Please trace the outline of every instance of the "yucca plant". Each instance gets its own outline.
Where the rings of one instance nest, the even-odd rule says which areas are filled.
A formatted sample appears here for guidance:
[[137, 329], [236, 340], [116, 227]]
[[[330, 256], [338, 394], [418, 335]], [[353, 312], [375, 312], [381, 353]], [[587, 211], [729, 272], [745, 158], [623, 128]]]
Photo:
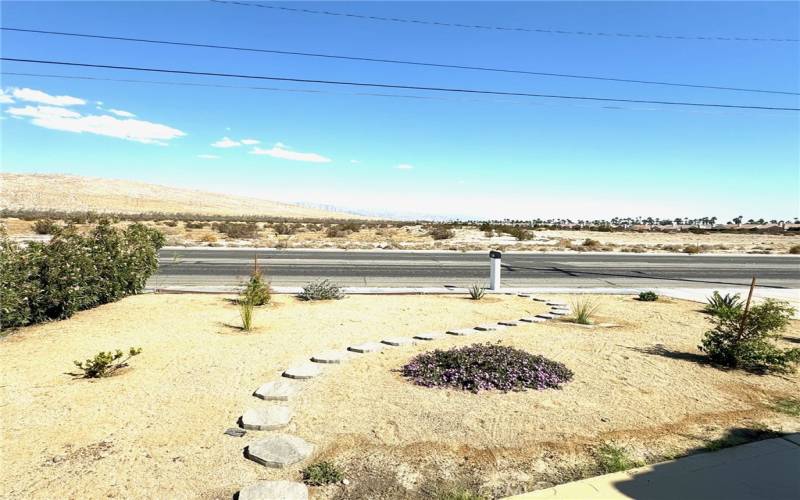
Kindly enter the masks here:
[[706, 299], [708, 302], [704, 309], [706, 313], [716, 316], [721, 316], [738, 313], [743, 308], [743, 303], [739, 294], [727, 294], [723, 296], [717, 291], [714, 291], [712, 295]]
[[485, 288], [477, 284], [472, 284], [468, 289], [470, 296], [471, 300], [480, 300], [484, 297], [485, 293]]
[[239, 311], [242, 323], [242, 329], [248, 332], [253, 330], [254, 314], [255, 305], [251, 297], [242, 296], [238, 302], [239, 304]]
[[595, 315], [599, 308], [599, 304], [593, 299], [589, 297], [582, 297], [572, 301], [572, 309], [574, 317], [574, 322], [579, 324], [588, 325], [592, 323], [592, 317]]

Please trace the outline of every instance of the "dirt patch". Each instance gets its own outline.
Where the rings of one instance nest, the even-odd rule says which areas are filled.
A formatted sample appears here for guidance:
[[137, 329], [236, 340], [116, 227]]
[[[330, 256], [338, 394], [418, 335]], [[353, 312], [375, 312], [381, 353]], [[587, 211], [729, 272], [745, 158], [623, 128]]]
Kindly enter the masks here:
[[[316, 498], [418, 498], [456, 483], [494, 496], [547, 486], [595, 472], [592, 449], [608, 439], [626, 446], [632, 455], [647, 460], [672, 456], [697, 448], [735, 428], [800, 429], [800, 420], [772, 411], [772, 400], [795, 393], [800, 376], [754, 376], [718, 370], [701, 362], [696, 346], [708, 322], [692, 303], [679, 301], [644, 303], [608, 296], [600, 298], [602, 319], [623, 324], [619, 328], [586, 330], [561, 322], [527, 325], [470, 337], [453, 337], [357, 358], [341, 366], [329, 366], [323, 376], [310, 382], [292, 405], [297, 415], [287, 431], [317, 444], [319, 456], [343, 465], [352, 484], [316, 489]], [[239, 488], [260, 479], [298, 478], [299, 465], [280, 471], [264, 468], [241, 457], [246, 443], [268, 433], [252, 431], [242, 439], [223, 435], [245, 408], [267, 404], [250, 396], [261, 383], [279, 377], [282, 370], [316, 353], [365, 341], [468, 326], [542, 313], [547, 306], [518, 297], [503, 296], [491, 301], [469, 301], [460, 296], [357, 296], [334, 302], [306, 303], [284, 295], [256, 313], [256, 333], [239, 333], [237, 307], [220, 296], [144, 295], [79, 313], [69, 320], [21, 329], [0, 341], [3, 474], [0, 484], [2, 496], [82, 498], [118, 497], [229, 498]], [[496, 340], [562, 362], [575, 372], [575, 378], [561, 390], [474, 394], [455, 390], [422, 388], [406, 381], [396, 371], [416, 353], [429, 349]], [[92, 381], [72, 379], [72, 362], [103, 350], [126, 349], [132, 345], [144, 348], [124, 376]], [[800, 336], [800, 325], [795, 321], [785, 334], [788, 347]]]

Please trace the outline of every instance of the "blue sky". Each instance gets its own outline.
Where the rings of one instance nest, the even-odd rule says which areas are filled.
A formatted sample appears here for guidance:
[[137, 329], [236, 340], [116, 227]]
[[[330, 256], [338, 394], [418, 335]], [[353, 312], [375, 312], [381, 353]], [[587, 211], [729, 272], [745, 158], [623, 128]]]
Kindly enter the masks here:
[[[330, 86], [58, 67], [4, 61], [2, 72], [28, 73], [279, 88], [285, 91], [179, 86], [2, 75], [2, 171], [53, 172], [128, 179], [290, 201], [306, 201], [373, 210], [501, 217], [530, 217], [695, 216], [788, 218], [800, 215], [800, 112], [702, 109], [642, 104], [621, 105], [536, 98], [449, 95], [416, 91], [381, 91]], [[383, 22], [200, 2], [2, 2], [2, 26], [288, 50], [728, 86], [800, 91], [798, 43], [690, 41], [649, 38], [575, 36], [480, 30]], [[800, 107], [798, 96], [693, 89], [406, 66], [2, 32], [2, 56], [248, 74], [590, 96]], [[294, 2], [281, 5], [372, 15], [565, 30], [660, 34], [800, 38], [798, 3], [514, 2], [510, 3]], [[400, 94], [406, 98], [358, 94]]]

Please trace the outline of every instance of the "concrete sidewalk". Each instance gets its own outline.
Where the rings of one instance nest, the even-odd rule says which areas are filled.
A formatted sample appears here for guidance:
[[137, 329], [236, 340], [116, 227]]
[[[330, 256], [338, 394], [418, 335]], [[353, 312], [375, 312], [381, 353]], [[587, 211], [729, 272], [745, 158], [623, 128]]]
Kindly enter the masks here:
[[574, 482], [507, 498], [517, 500], [528, 500], [548, 498], [556, 498], [580, 500], [621, 499], [626, 498], [664, 500], [682, 499], [723, 500], [753, 500], [757, 499], [786, 500], [800, 498], [800, 434], [792, 434], [780, 438], [770, 439], [707, 453], [700, 453], [676, 460]]

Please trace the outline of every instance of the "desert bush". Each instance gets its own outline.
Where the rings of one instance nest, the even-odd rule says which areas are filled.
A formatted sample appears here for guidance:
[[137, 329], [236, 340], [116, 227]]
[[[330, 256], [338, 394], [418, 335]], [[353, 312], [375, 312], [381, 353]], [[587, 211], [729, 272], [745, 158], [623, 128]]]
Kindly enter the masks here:
[[101, 351], [92, 358], [90, 358], [83, 362], [75, 361], [73, 362], [83, 373], [83, 378], [99, 378], [108, 377], [114, 374], [118, 370], [126, 366], [128, 361], [133, 357], [141, 353], [142, 349], [131, 347], [128, 352], [128, 356], [123, 358], [124, 354], [120, 349], [114, 353]]
[[258, 227], [256, 223], [252, 222], [243, 222], [239, 223], [233, 222], [216, 222], [212, 224], [212, 228], [225, 235], [231, 238], [244, 239], [251, 239], [257, 237], [258, 233]]
[[639, 293], [638, 300], [643, 301], [656, 301], [658, 300], [658, 296], [655, 292], [651, 291], [644, 291]]
[[778, 337], [777, 333], [785, 329], [795, 311], [788, 303], [767, 299], [762, 303], [751, 306], [746, 318], [742, 309], [728, 309], [714, 317], [715, 324], [713, 329], [705, 333], [699, 347], [713, 363], [732, 368], [738, 368], [755, 373], [778, 372], [790, 372], [800, 360], [800, 348], [782, 349], [772, 343]]
[[511, 226], [504, 229], [504, 233], [505, 232], [519, 241], [525, 241], [533, 239], [533, 234], [528, 230], [522, 227], [518, 226]]
[[683, 253], [690, 254], [697, 254], [703, 252], [703, 248], [701, 246], [697, 245], [687, 245], [681, 250]]
[[43, 235], [51, 235], [56, 233], [60, 227], [57, 223], [50, 219], [41, 219], [34, 222], [33, 229], [36, 234]]
[[468, 289], [470, 296], [471, 300], [480, 300], [484, 297], [485, 293], [485, 288], [477, 284], [472, 284]]
[[441, 240], [450, 239], [455, 236], [455, 232], [450, 228], [446, 226], [442, 225], [435, 225], [428, 231], [428, 235], [432, 237], [435, 240]]
[[560, 363], [511, 347], [487, 343], [443, 350], [437, 350], [420, 354], [414, 357], [409, 363], [402, 367], [402, 375], [418, 385], [429, 387], [453, 387], [474, 392], [494, 389], [503, 391], [533, 389], [557, 388], [572, 379], [573, 372]]
[[217, 237], [212, 233], [207, 233], [202, 236], [201, 236], [200, 240], [201, 242], [210, 243], [214, 243], [217, 241]]
[[791, 247], [790, 248], [788, 252], [790, 254], [800, 254], [800, 244], [798, 245], [794, 245]]
[[598, 465], [603, 472], [610, 473], [619, 472], [644, 465], [642, 462], [630, 458], [625, 449], [610, 443], [605, 443], [598, 448], [595, 454]]
[[252, 303], [255, 306], [261, 306], [269, 303], [271, 299], [271, 295], [269, 283], [264, 278], [260, 270], [255, 269], [246, 283], [242, 292], [242, 300]]
[[290, 235], [295, 234], [296, 230], [294, 227], [284, 223], [280, 223], [273, 226], [273, 230], [275, 231], [277, 235]]
[[718, 291], [714, 291], [712, 295], [707, 298], [707, 303], [704, 308], [704, 312], [716, 316], [720, 316], [728, 314], [732, 312], [740, 311], [744, 305], [738, 293], [721, 296]]
[[239, 312], [242, 324], [242, 330], [249, 332], [253, 330], [254, 316], [254, 311], [255, 305], [251, 299], [246, 296], [241, 296], [238, 302]]
[[572, 301], [572, 309], [574, 317], [574, 321], [579, 324], [587, 325], [592, 323], [592, 318], [599, 309], [599, 304], [594, 299], [587, 297], [581, 297]]
[[601, 243], [597, 240], [592, 239], [590, 238], [586, 238], [582, 244], [583, 247], [592, 248], [596, 248], [601, 246]]
[[359, 232], [362, 228], [361, 224], [360, 224], [353, 222], [345, 222], [347, 223], [339, 224], [339, 226], [340, 230], [344, 231], [353, 232]]
[[344, 295], [339, 286], [326, 279], [307, 283], [303, 288], [302, 292], [298, 296], [300, 299], [309, 301], [318, 300], [337, 300], [343, 298]]
[[322, 486], [341, 482], [344, 478], [344, 474], [342, 470], [333, 463], [328, 461], [322, 461], [310, 465], [301, 471], [304, 484], [311, 486]]
[[164, 222], [164, 225], [168, 227], [177, 227], [178, 223], [177, 221], [173, 220], [168, 220]]
[[0, 307], [3, 328], [21, 326], [48, 320], [68, 318], [78, 311], [117, 300], [125, 296], [141, 292], [147, 280], [158, 268], [157, 250], [164, 245], [164, 234], [140, 224], [132, 224], [122, 231], [103, 221], [86, 236], [81, 235], [72, 227], [61, 229], [47, 244], [34, 242], [24, 246], [10, 242], [7, 238], [1, 236], [0, 269]]
[[494, 227], [491, 223], [487, 222], [483, 222], [479, 225], [478, 229], [481, 231], [486, 232], [494, 232]]
[[188, 229], [200, 229], [204, 228], [209, 224], [205, 222], [201, 222], [189, 221], [185, 223], [185, 228]]

